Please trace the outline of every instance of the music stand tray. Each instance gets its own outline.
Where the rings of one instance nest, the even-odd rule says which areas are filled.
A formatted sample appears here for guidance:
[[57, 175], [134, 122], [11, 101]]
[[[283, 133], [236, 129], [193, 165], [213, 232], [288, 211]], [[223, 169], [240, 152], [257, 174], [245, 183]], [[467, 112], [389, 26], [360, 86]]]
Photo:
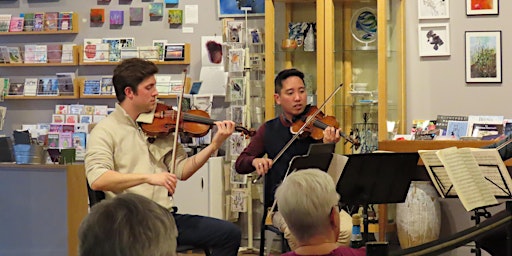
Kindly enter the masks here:
[[411, 153], [373, 153], [348, 155], [348, 160], [337, 184], [337, 191], [341, 197], [340, 201], [345, 204], [358, 205], [363, 205], [363, 222], [365, 230], [364, 241], [368, 242], [368, 226], [367, 205], [372, 204], [400, 203], [405, 201], [412, 177], [412, 172], [416, 167], [418, 162], [419, 156], [416, 151]]

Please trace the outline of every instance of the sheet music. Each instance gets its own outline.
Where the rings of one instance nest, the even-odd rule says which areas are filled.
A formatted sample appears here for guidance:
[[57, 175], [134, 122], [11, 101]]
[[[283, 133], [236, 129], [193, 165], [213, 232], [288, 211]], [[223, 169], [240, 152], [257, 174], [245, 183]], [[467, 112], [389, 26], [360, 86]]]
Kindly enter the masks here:
[[327, 172], [332, 178], [335, 184], [338, 184], [339, 179], [344, 168], [348, 160], [347, 156], [334, 153], [333, 152], [333, 157], [330, 164], [328, 169]]
[[419, 150], [418, 152], [426, 168], [431, 180], [433, 183], [439, 195], [444, 198], [448, 196], [458, 196], [449, 177], [445, 169], [443, 164], [437, 156], [436, 154], [437, 150]]
[[458, 149], [454, 147], [438, 150], [436, 154], [444, 165], [449, 177], [457, 191], [459, 197], [466, 210], [470, 211], [477, 208], [492, 205], [498, 203], [496, 199], [491, 192], [490, 186], [488, 186], [477, 161], [473, 155], [471, 149], [467, 148]]

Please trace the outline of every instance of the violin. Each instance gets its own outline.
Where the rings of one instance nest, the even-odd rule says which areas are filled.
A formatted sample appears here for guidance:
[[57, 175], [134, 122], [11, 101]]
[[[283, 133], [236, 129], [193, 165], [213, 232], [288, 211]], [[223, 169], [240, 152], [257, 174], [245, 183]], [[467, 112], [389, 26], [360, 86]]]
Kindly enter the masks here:
[[[206, 135], [217, 120], [210, 119], [209, 115], [206, 111], [200, 110], [190, 110], [181, 114], [179, 122], [177, 122], [178, 111], [172, 109], [172, 107], [161, 103], [157, 103], [152, 124], [142, 123], [141, 126], [142, 130], [149, 136], [156, 137], [169, 134], [171, 130], [178, 128], [178, 132], [183, 132], [192, 137], [201, 137]], [[247, 136], [252, 137], [256, 131], [252, 129], [248, 129], [240, 125], [236, 125], [235, 130], [242, 133]]]
[[[316, 106], [310, 106], [308, 110], [293, 122], [292, 126], [290, 128], [291, 134], [297, 134], [304, 124], [307, 122], [308, 118], [314, 118], [299, 136], [306, 137], [310, 137], [316, 140], [320, 140], [323, 139], [323, 132], [327, 127], [331, 126], [337, 129], [340, 127], [335, 117], [331, 116], [326, 116], [323, 112], [319, 111]], [[360, 142], [352, 138], [341, 131], [339, 131], [340, 136], [344, 138], [346, 141], [351, 143], [356, 149], [360, 146]], [[312, 117], [316, 112], [316, 116]]]

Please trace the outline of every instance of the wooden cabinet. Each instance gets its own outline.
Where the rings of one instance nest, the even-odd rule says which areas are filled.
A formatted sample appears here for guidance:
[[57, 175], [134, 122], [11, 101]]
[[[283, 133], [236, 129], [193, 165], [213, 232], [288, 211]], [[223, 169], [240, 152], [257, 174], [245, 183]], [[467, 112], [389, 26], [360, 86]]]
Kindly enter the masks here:
[[[364, 123], [366, 118], [367, 127], [361, 126], [360, 132], [366, 132], [369, 126], [374, 126], [373, 133], [368, 135], [375, 147], [378, 140], [387, 140], [387, 121], [398, 121], [399, 132], [404, 132], [405, 108], [405, 85], [403, 41], [404, 37], [404, 0], [327, 0], [323, 1], [309, 0], [266, 0], [265, 11], [266, 48], [266, 120], [274, 117], [276, 112], [273, 100], [274, 85], [273, 80], [276, 73], [284, 68], [297, 67], [309, 75], [305, 83], [309, 83], [319, 105], [341, 84], [343, 88], [326, 105], [323, 113], [335, 116], [346, 134]], [[288, 26], [289, 22], [316, 22], [316, 47], [314, 52], [306, 52], [300, 47], [292, 51], [283, 51], [280, 46], [283, 39], [288, 38]], [[357, 93], [352, 91], [350, 85], [355, 83], [366, 83], [364, 90]], [[367, 27], [358, 29], [357, 19]], [[351, 150], [345, 147], [345, 153]], [[375, 40], [369, 40], [372, 36]]]

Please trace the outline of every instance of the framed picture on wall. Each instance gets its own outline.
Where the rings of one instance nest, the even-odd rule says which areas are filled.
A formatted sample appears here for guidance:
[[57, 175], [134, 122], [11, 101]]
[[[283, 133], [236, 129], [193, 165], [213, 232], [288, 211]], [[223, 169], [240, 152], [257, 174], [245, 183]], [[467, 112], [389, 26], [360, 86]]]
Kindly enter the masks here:
[[247, 16], [264, 16], [265, 8], [265, 0], [217, 0], [218, 18], [233, 17], [245, 17], [245, 8], [249, 7], [251, 9], [247, 11]]
[[499, 13], [499, 0], [466, 0], [466, 15], [470, 16], [471, 15], [498, 15]]
[[419, 56], [450, 56], [450, 42], [449, 23], [434, 23], [432, 24], [419, 24], [418, 28]]
[[465, 31], [465, 63], [466, 83], [501, 83], [502, 81], [501, 31]]
[[449, 18], [449, 0], [418, 0], [418, 19], [445, 19]]

